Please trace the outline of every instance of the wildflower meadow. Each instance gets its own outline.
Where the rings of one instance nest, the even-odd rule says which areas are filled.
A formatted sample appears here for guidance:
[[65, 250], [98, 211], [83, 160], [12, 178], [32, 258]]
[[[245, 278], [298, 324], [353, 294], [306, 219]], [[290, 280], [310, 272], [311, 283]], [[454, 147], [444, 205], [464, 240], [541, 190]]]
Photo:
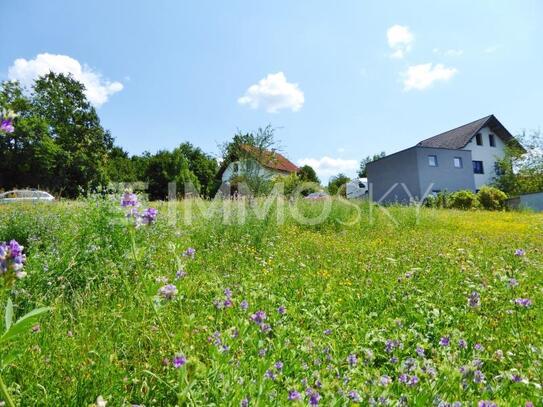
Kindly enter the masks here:
[[[120, 196], [96, 196], [75, 201], [46, 204], [11, 204], [0, 207], [0, 302], [6, 308], [0, 345], [1, 369], [0, 397], [5, 405], [38, 406], [272, 406], [276, 405], [467, 406], [538, 406], [543, 404], [543, 216], [531, 213], [440, 210], [427, 208], [391, 207], [385, 212], [364, 202], [352, 204], [333, 199], [328, 216], [317, 223], [299, 222], [289, 211], [281, 223], [274, 205], [264, 214], [253, 211], [254, 202], [240, 202], [225, 218], [225, 209], [207, 202], [149, 203], [131, 193]], [[287, 204], [306, 217], [319, 213], [325, 202], [301, 200]], [[190, 223], [185, 215], [192, 204]]]

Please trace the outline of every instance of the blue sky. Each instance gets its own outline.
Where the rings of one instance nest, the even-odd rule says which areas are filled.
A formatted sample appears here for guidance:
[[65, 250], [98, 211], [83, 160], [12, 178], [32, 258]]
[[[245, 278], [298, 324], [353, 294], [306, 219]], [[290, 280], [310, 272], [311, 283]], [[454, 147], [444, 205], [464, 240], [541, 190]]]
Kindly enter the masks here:
[[213, 154], [218, 154], [217, 144], [228, 140], [238, 129], [251, 130], [269, 123], [278, 128], [277, 137], [284, 152], [293, 162], [314, 164], [323, 179], [342, 170], [353, 177], [359, 159], [382, 150], [391, 153], [440, 132], [493, 113], [514, 133], [543, 125], [543, 45], [543, 2], [537, 1], [361, 1], [182, 1], [116, 1], [2, 0], [1, 7], [0, 79], [16, 78], [24, 82], [45, 69], [73, 71], [86, 82], [105, 128], [110, 129], [118, 144], [131, 153], [152, 152], [188, 141]]

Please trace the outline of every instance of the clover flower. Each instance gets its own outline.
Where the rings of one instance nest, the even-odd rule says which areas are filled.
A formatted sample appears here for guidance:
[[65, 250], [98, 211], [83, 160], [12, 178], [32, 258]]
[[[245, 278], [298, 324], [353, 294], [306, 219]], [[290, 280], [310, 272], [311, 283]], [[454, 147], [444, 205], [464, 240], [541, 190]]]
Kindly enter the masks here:
[[468, 305], [471, 307], [478, 307], [480, 304], [480, 295], [477, 291], [473, 291], [468, 298]]
[[174, 357], [172, 363], [175, 369], [176, 367], [176, 369], [186, 364], [187, 360], [185, 356], [181, 355], [178, 355]]
[[178, 292], [177, 288], [175, 285], [171, 284], [167, 284], [160, 288], [158, 293], [162, 298], [166, 300], [170, 300], [174, 299]]
[[360, 402], [361, 400], [360, 396], [357, 391], [351, 390], [348, 395], [349, 399], [350, 399], [354, 402]]
[[19, 244], [16, 240], [12, 240], [7, 244], [4, 242], [0, 244], [0, 275], [4, 276], [8, 284], [12, 284], [15, 279], [21, 279], [27, 275], [23, 270], [26, 257], [24, 253], [23, 254], [24, 247]]
[[267, 316], [265, 312], [263, 311], [257, 311], [257, 312], [251, 315], [251, 320], [257, 324], [258, 325], [260, 325], [266, 320]]
[[195, 256], [196, 250], [194, 248], [190, 247], [188, 248], [187, 248], [183, 254], [183, 256], [188, 257], [194, 258]]
[[358, 360], [356, 354], [349, 354], [347, 358], [347, 362], [348, 362], [350, 366], [355, 366], [357, 364]]
[[515, 304], [522, 307], [527, 308], [531, 306], [532, 304], [532, 303], [531, 299], [527, 298], [519, 298], [515, 299]]
[[290, 393], [289, 394], [288, 399], [290, 401], [298, 401], [302, 399], [302, 395], [297, 391], [296, 390], [292, 390], [288, 392]]
[[440, 345], [445, 347], [448, 346], [449, 346], [450, 342], [450, 338], [448, 337], [442, 337], [439, 342]]
[[137, 195], [128, 191], [126, 191], [122, 197], [121, 200], [121, 206], [124, 207], [131, 207], [135, 208], [139, 206], [139, 203]]
[[143, 225], [144, 224], [149, 225], [156, 221], [158, 213], [158, 210], [154, 208], [147, 208], [143, 213], [141, 216]]

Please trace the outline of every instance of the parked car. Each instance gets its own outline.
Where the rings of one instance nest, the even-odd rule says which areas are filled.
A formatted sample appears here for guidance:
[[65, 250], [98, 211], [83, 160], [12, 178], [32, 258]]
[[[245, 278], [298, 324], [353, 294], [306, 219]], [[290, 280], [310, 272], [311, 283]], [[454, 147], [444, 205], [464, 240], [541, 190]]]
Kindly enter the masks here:
[[6, 192], [0, 194], [0, 203], [19, 202], [52, 202], [55, 198], [50, 194], [44, 191], [34, 190], [14, 190]]
[[304, 197], [304, 199], [313, 200], [324, 199], [329, 197], [329, 195], [327, 193], [323, 192], [313, 192]]

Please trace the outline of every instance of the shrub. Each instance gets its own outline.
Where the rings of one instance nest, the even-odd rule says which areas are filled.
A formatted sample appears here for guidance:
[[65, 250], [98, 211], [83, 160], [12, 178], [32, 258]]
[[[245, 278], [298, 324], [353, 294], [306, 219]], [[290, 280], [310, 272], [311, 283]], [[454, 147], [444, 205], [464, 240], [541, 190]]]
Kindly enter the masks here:
[[479, 204], [478, 199], [476, 194], [471, 191], [467, 190], [462, 190], [454, 192], [450, 195], [449, 204], [451, 208], [467, 210], [477, 208], [478, 204]]
[[483, 186], [478, 192], [477, 197], [482, 207], [487, 210], [499, 210], [504, 208], [505, 200], [507, 199], [507, 195], [502, 191], [494, 187]]

